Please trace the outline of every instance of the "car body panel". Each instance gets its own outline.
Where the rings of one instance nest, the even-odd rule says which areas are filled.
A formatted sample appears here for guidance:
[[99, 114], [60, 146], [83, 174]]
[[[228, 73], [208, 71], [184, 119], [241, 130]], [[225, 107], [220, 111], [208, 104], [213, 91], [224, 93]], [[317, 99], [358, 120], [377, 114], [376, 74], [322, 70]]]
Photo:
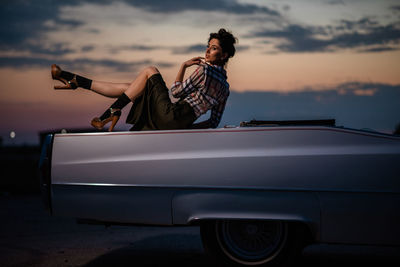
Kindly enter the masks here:
[[52, 202], [54, 215], [66, 217], [70, 217], [108, 222], [109, 223], [163, 225], [172, 225], [171, 206], [171, 199], [175, 190], [168, 188], [160, 188], [138, 187], [114, 186], [60, 185], [52, 185], [52, 191], [53, 197]]
[[[55, 134], [51, 162], [51, 182], [53, 214], [82, 218], [124, 223], [135, 223], [173, 225], [189, 224], [199, 220], [216, 219], [261, 219], [299, 221], [308, 224], [317, 241], [351, 243], [400, 245], [400, 236], [398, 232], [382, 231], [382, 227], [391, 227], [399, 221], [400, 196], [400, 137], [376, 133], [333, 127], [316, 126], [310, 127], [299, 126], [295, 127], [245, 127], [220, 129], [70, 134]], [[370, 221], [373, 216], [383, 217], [387, 223], [378, 223], [378, 229], [371, 229], [370, 238], [366, 235], [366, 229], [349, 233], [358, 223]], [[348, 220], [349, 213], [353, 213], [354, 222]], [[371, 220], [376, 225], [378, 219]]]

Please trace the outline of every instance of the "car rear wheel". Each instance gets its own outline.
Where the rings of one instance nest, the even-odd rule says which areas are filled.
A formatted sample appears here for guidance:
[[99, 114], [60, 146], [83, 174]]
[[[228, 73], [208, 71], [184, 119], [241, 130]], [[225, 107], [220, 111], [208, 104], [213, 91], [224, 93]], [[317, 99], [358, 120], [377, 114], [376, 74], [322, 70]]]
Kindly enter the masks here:
[[290, 252], [293, 251], [292, 246], [293, 243], [290, 237], [288, 223], [280, 221], [242, 220], [223, 220], [219, 221], [212, 221], [201, 224], [201, 233], [203, 244], [207, 253], [216, 260], [226, 265], [247, 266], [273, 266], [285, 264], [290, 260]]

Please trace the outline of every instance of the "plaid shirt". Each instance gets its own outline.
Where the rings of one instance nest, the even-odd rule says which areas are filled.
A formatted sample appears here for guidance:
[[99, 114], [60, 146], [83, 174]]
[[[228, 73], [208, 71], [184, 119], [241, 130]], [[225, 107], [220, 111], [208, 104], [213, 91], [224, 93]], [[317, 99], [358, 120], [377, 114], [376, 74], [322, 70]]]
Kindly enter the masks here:
[[221, 119], [229, 93], [229, 85], [226, 79], [227, 79], [226, 72], [222, 66], [218, 66], [205, 64], [201, 64], [184, 82], [176, 82], [172, 85], [171, 90], [172, 95], [177, 98], [182, 99], [190, 104], [194, 111], [197, 118], [211, 109], [210, 123], [213, 128], [217, 127]]

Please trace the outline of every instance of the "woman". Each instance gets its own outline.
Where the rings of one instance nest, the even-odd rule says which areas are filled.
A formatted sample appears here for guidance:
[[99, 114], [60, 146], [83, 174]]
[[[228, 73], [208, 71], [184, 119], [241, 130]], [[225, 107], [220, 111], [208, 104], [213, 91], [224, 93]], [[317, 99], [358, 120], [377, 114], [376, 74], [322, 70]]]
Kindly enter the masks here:
[[[133, 105], [127, 119], [127, 123], [135, 124], [131, 130], [160, 130], [194, 128], [216, 128], [222, 116], [229, 93], [229, 85], [224, 67], [230, 58], [234, 56], [236, 39], [232, 34], [221, 28], [217, 33], [210, 33], [208, 44], [204, 57], [195, 57], [183, 63], [171, 88], [172, 95], [180, 100], [175, 103], [171, 102], [166, 85], [157, 68], [153, 67], [148, 67], [141, 71], [132, 83], [115, 83], [95, 81], [60, 69], [57, 65], [53, 64], [51, 71], [53, 79], [63, 82], [65, 86], [55, 86], [54, 89], [74, 89], [81, 87], [108, 97], [118, 98], [101, 116], [93, 119], [90, 124], [100, 131], [108, 122], [112, 122], [108, 131], [112, 131], [120, 116], [123, 108], [132, 101]], [[211, 109], [210, 119], [197, 124], [193, 124], [194, 120]], [[187, 68], [193, 65], [199, 65], [187, 80], [182, 81]]]

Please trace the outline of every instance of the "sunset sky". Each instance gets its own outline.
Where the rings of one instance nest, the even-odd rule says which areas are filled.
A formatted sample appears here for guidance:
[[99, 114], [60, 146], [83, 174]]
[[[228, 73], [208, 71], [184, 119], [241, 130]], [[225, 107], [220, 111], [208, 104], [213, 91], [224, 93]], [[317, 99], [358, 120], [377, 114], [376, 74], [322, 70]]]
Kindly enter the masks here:
[[[100, 115], [114, 101], [82, 89], [71, 91], [54, 91], [50, 73], [50, 65], [55, 62], [63, 68], [94, 79], [121, 82], [131, 81], [141, 68], [150, 65], [157, 66], [168, 86], [172, 84], [181, 63], [194, 56], [203, 56], [209, 33], [225, 27], [238, 37], [237, 54], [228, 62], [227, 70], [231, 93], [220, 127], [226, 124], [237, 125], [243, 120], [260, 119], [298, 119], [335, 118], [338, 125], [353, 128], [367, 128], [390, 133], [400, 122], [400, 2], [396, 0], [272, 0], [268, 1], [254, 0], [212, 0], [195, 1], [133, 0], [117, 1], [65, 0], [61, 1], [1, 0], [0, 15], [0, 111], [2, 115], [0, 133], [4, 144], [38, 144], [38, 132], [56, 129], [89, 128], [90, 119]], [[117, 130], [129, 130], [123, 116], [118, 124]], [[129, 110], [128, 106], [123, 112], [126, 117]], [[12, 130], [16, 138], [9, 137]], [[186, 72], [194, 71], [194, 66]]]

